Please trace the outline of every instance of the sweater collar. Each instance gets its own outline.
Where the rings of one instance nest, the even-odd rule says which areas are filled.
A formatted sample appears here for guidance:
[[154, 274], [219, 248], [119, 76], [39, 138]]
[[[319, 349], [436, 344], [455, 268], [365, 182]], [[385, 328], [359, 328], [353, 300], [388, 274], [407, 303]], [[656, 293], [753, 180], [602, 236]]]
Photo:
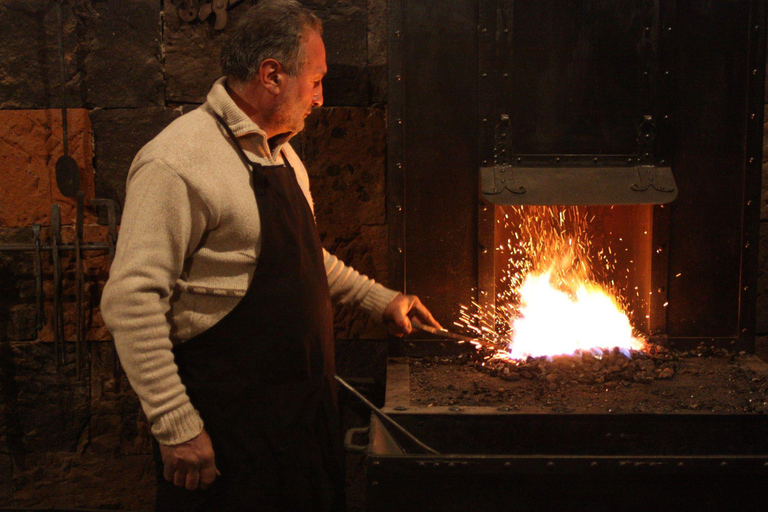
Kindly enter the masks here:
[[[296, 133], [290, 133], [280, 137], [270, 153], [266, 133], [237, 106], [226, 90], [225, 85], [227, 77], [218, 78], [207, 95], [206, 101], [211, 110], [222, 118], [230, 128], [236, 137], [246, 139], [247, 149], [264, 158], [271, 158], [274, 162], [279, 154], [283, 145], [293, 137]], [[253, 137], [244, 137], [250, 135]]]

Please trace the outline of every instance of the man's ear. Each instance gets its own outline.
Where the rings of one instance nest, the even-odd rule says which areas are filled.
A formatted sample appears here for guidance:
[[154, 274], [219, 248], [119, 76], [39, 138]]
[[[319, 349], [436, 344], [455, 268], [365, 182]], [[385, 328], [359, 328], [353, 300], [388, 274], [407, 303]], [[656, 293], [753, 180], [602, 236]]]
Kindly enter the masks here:
[[279, 62], [274, 59], [265, 59], [261, 64], [259, 70], [259, 79], [261, 83], [271, 94], [275, 95], [279, 94], [280, 90], [283, 70]]

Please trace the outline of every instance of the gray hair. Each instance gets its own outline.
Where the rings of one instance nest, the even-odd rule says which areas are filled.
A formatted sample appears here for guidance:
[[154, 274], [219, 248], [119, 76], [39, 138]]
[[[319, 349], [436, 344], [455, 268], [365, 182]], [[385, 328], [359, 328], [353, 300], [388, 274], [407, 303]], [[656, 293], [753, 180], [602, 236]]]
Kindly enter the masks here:
[[300, 70], [305, 61], [303, 37], [307, 30], [315, 30], [322, 35], [322, 23], [318, 17], [296, 0], [261, 0], [245, 13], [221, 51], [221, 67], [224, 74], [240, 82], [248, 82], [258, 74], [261, 63], [266, 59], [276, 59], [290, 76], [295, 76]]

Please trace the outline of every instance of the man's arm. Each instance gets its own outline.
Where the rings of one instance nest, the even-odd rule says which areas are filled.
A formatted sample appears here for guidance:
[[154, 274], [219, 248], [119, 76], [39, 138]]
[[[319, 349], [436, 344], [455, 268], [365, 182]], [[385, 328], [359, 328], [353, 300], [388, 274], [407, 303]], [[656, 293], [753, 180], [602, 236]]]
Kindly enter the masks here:
[[169, 300], [175, 282], [181, 274], [184, 261], [199, 243], [204, 231], [208, 211], [204, 202], [175, 172], [162, 162], [152, 161], [131, 172], [115, 257], [101, 301], [103, 318], [113, 337], [123, 368], [151, 424], [152, 433], [161, 445], [166, 466], [166, 477], [183, 485], [206, 486], [213, 480], [210, 475], [215, 469], [212, 450], [199, 415], [191, 403], [181, 382], [171, 349], [170, 326], [167, 316], [170, 309]]
[[332, 298], [343, 304], [354, 304], [366, 311], [375, 319], [387, 323], [392, 333], [397, 336], [402, 336], [410, 333], [412, 329], [410, 318], [415, 316], [423, 323], [438, 328], [442, 328], [428, 310], [415, 295], [405, 295], [385, 287], [345, 264], [335, 256], [324, 250], [324, 261]]

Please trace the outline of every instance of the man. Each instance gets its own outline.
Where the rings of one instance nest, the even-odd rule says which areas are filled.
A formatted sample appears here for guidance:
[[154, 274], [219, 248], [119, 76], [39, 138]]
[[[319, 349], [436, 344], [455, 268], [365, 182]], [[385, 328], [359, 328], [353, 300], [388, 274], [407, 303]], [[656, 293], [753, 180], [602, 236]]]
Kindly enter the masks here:
[[320, 20], [294, 0], [262, 0], [249, 10], [222, 51], [223, 78], [214, 83], [204, 106], [176, 120], [138, 153], [130, 169], [118, 249], [102, 299], [103, 317], [114, 338], [124, 369], [150, 421], [159, 471], [157, 510], [339, 510], [343, 508], [343, 460], [340, 455], [338, 416], [335, 399], [331, 297], [356, 305], [388, 322], [397, 335], [411, 332], [409, 316], [440, 327], [416, 297], [399, 294], [354, 271], [322, 249], [314, 222], [307, 172], [287, 141], [303, 128], [306, 116], [323, 102], [322, 79], [327, 72]]

